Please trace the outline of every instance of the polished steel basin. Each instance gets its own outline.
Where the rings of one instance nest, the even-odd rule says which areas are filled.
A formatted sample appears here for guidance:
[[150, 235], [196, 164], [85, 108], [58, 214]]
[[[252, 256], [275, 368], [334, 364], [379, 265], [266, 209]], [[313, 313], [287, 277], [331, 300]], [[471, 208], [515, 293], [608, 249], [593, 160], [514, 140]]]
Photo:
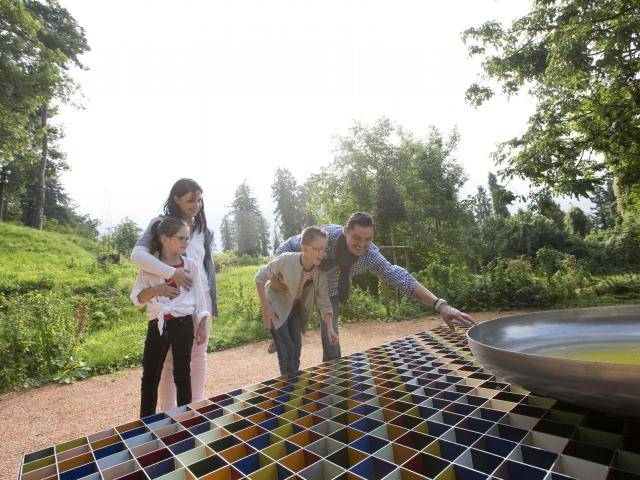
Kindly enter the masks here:
[[549, 311], [506, 317], [478, 324], [468, 330], [469, 347], [477, 360], [494, 374], [537, 394], [571, 402], [579, 405], [625, 416], [640, 417], [640, 364], [626, 364], [568, 358], [565, 354], [596, 346], [601, 352], [640, 349], [640, 305], [629, 306], [603, 307]]

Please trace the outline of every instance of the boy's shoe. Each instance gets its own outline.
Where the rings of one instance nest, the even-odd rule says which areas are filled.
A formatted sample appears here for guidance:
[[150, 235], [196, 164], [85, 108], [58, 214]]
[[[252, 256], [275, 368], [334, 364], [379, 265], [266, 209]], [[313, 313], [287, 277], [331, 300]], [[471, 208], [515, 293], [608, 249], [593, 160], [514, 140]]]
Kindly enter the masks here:
[[271, 342], [268, 347], [268, 350], [267, 350], [269, 354], [272, 354], [276, 352], [276, 347], [274, 342]]

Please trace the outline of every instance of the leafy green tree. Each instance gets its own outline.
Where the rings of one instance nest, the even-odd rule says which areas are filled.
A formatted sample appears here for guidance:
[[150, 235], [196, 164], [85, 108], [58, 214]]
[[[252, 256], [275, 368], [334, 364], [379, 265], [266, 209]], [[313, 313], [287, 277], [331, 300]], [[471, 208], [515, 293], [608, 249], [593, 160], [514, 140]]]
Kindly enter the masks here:
[[520, 211], [510, 217], [492, 216], [483, 223], [480, 232], [481, 257], [484, 264], [498, 257], [509, 258], [514, 258], [524, 255], [533, 257], [540, 248], [549, 247], [561, 251], [565, 250], [567, 238], [567, 233], [559, 229], [553, 221], [543, 216], [530, 211]]
[[[640, 49], [637, 44], [640, 27], [640, 2], [624, 0], [536, 0], [528, 14], [515, 20], [508, 29], [495, 21], [489, 21], [479, 27], [466, 30], [462, 35], [471, 56], [481, 56], [484, 76], [490, 81], [497, 81], [505, 95], [515, 95], [524, 87], [528, 87], [537, 100], [536, 111], [529, 120], [528, 128], [524, 134], [502, 143], [495, 154], [497, 161], [504, 165], [503, 174], [527, 178], [534, 185], [547, 186], [562, 194], [585, 196], [601, 183], [605, 173], [615, 176], [624, 188], [638, 189], [640, 182], [640, 105], [638, 100], [640, 89]], [[474, 106], [479, 106], [494, 95], [494, 89], [486, 84], [474, 83], [467, 91], [467, 100]]]
[[574, 206], [565, 214], [565, 226], [570, 232], [584, 238], [589, 232], [591, 228], [591, 224], [589, 218], [581, 208]]
[[545, 190], [534, 195], [534, 199], [533, 210], [542, 215], [552, 220], [559, 229], [563, 229], [565, 225], [564, 220], [564, 213], [558, 203], [554, 201], [553, 196], [547, 191]]
[[36, 0], [25, 0], [25, 4], [30, 13], [39, 23], [41, 27], [37, 33], [38, 39], [43, 47], [41, 51], [44, 65], [42, 78], [45, 91], [43, 102], [37, 110], [41, 121], [41, 154], [37, 178], [36, 198], [33, 224], [35, 228], [42, 229], [44, 218], [45, 188], [45, 174], [48, 160], [49, 150], [48, 120], [51, 114], [56, 111], [48, 105], [54, 100], [67, 102], [76, 85], [67, 72], [70, 66], [74, 65], [79, 68], [85, 68], [79, 60], [79, 55], [89, 50], [84, 31], [66, 9], [60, 6], [57, 1], [53, 0], [43, 3]]
[[[5, 165], [16, 160], [16, 155], [39, 145], [39, 162], [35, 177], [34, 210], [27, 224], [41, 229], [44, 221], [47, 163], [49, 159], [49, 118], [57, 111], [51, 105], [67, 102], [76, 86], [68, 72], [72, 65], [83, 68], [78, 56], [88, 50], [84, 32], [70, 14], [54, 0], [43, 3], [35, 0], [0, 0], [0, 83], [4, 91], [0, 98], [0, 140], [0, 164]], [[34, 129], [32, 125], [35, 116], [38, 120], [38, 128]]]
[[127, 217], [125, 217], [119, 224], [114, 227], [112, 234], [111, 241], [114, 248], [121, 254], [128, 256], [135, 245], [143, 230], [132, 220]]
[[491, 209], [492, 207], [491, 200], [486, 190], [483, 186], [479, 185], [477, 188], [477, 192], [475, 195], [471, 195], [465, 199], [464, 203], [472, 215], [477, 225], [481, 225], [491, 214]]
[[515, 195], [503, 186], [499, 184], [495, 175], [490, 172], [488, 176], [488, 183], [491, 199], [492, 211], [493, 215], [504, 217], [509, 217], [510, 213], [507, 207], [512, 204], [515, 199]]
[[311, 208], [315, 215], [323, 221], [342, 223], [355, 211], [376, 212], [378, 183], [380, 178], [384, 178], [394, 184], [398, 183], [399, 160], [396, 142], [400, 139], [401, 129], [393, 125], [389, 119], [382, 118], [370, 126], [355, 121], [348, 134], [335, 137], [335, 158], [328, 166], [322, 169], [320, 174], [311, 176], [307, 184], [312, 197], [310, 202]]
[[378, 179], [376, 209], [376, 222], [381, 229], [386, 232], [391, 232], [394, 225], [403, 221], [406, 219], [406, 211], [403, 198], [392, 182], [382, 177]]
[[13, 0], [0, 0], [0, 164], [6, 165], [13, 160], [13, 154], [20, 151], [30, 145], [32, 137], [29, 128], [29, 118], [44, 101], [44, 93], [35, 74], [38, 71], [42, 46], [38, 38], [38, 32], [41, 28], [39, 22], [32, 16], [24, 2]]
[[307, 183], [310, 194], [309, 207], [321, 222], [343, 223], [353, 211], [368, 211], [374, 213], [380, 226], [379, 241], [390, 236], [392, 224], [394, 235], [404, 239], [402, 243], [412, 248], [412, 263], [423, 265], [435, 259], [446, 261], [459, 260], [469, 249], [462, 236], [467, 215], [458, 198], [458, 192], [465, 179], [464, 172], [454, 157], [459, 138], [455, 129], [447, 139], [435, 128], [431, 128], [425, 138], [419, 138], [384, 117], [370, 126], [356, 122], [347, 135], [335, 137], [335, 159], [317, 175], [313, 175]]

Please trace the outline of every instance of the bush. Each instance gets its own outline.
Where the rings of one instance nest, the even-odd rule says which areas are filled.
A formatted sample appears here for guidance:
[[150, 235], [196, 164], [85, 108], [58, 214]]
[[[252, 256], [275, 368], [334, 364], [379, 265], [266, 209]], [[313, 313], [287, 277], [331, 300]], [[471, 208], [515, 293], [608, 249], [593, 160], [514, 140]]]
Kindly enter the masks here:
[[50, 378], [70, 361], [72, 352], [79, 338], [77, 310], [74, 299], [59, 293], [32, 292], [20, 295], [0, 296], [0, 390], [30, 386]]
[[218, 272], [232, 267], [255, 266], [260, 266], [265, 265], [271, 261], [272, 257], [266, 256], [252, 256], [245, 254], [238, 255], [237, 253], [230, 251], [226, 251], [215, 255], [214, 256], [214, 260], [217, 273]]
[[629, 222], [614, 229], [591, 234], [585, 238], [586, 246], [589, 252], [588, 261], [590, 271], [597, 274], [634, 272], [640, 269], [640, 224]]
[[348, 302], [340, 307], [340, 318], [347, 323], [351, 321], [386, 318], [386, 311], [383, 305], [376, 298], [357, 288], [351, 287]]

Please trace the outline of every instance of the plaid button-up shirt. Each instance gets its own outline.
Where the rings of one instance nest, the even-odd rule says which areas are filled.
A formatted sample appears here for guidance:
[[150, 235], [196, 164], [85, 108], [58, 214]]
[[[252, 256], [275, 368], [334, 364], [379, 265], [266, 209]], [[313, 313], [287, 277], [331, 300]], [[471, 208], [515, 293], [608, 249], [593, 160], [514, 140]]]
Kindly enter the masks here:
[[[367, 271], [371, 271], [377, 274], [388, 284], [399, 289], [405, 296], [411, 296], [417, 285], [416, 279], [403, 268], [389, 262], [380, 252], [378, 247], [372, 243], [366, 252], [357, 259], [350, 269], [350, 276]], [[320, 227], [327, 235], [328, 245], [327, 256], [332, 259], [335, 255], [337, 240], [343, 230], [343, 226], [332, 224]], [[286, 252], [301, 252], [301, 235], [299, 234], [288, 239], [278, 247], [275, 253], [279, 255]], [[328, 281], [329, 297], [338, 296], [339, 267], [328, 272]]]

